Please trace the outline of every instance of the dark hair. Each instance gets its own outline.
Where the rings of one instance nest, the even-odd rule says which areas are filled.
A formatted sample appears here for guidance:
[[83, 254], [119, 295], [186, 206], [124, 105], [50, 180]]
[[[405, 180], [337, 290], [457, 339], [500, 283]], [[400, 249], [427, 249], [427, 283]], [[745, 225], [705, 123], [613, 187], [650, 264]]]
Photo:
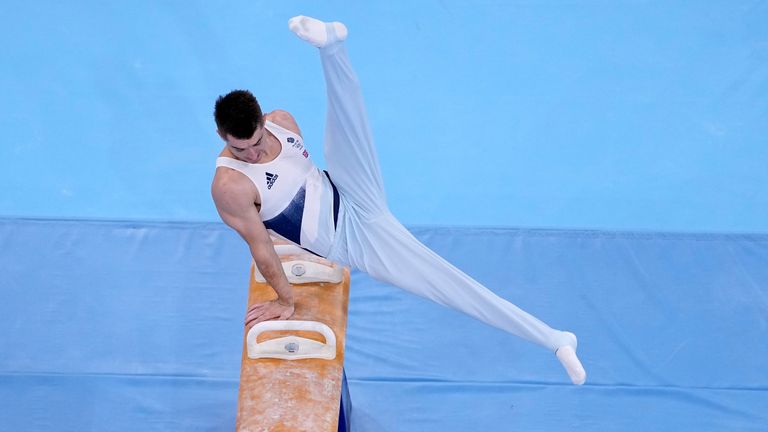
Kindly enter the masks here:
[[247, 139], [251, 137], [257, 128], [263, 126], [263, 117], [261, 109], [256, 99], [250, 91], [244, 90], [234, 90], [224, 96], [219, 96], [215, 105], [214, 116], [218, 129], [222, 132], [239, 139]]

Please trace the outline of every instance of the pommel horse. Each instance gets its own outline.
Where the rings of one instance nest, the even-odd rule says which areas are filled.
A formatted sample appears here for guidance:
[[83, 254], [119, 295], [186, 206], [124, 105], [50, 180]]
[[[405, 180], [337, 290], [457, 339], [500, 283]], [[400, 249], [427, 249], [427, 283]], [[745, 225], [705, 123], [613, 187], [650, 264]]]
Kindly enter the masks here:
[[[289, 320], [267, 321], [255, 325], [245, 334], [240, 379], [236, 428], [238, 432], [295, 431], [328, 432], [349, 431], [351, 405], [343, 365], [350, 282], [349, 270], [314, 255], [287, 241], [272, 239], [289, 281], [294, 286], [295, 312]], [[278, 298], [252, 262], [249, 287], [248, 306]]]

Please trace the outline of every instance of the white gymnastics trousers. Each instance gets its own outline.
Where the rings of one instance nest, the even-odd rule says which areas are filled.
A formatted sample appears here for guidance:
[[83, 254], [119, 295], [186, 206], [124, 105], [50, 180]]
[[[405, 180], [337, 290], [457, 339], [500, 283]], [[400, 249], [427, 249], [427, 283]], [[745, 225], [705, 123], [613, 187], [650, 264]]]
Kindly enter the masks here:
[[374, 278], [464, 313], [488, 324], [554, 351], [568, 344], [575, 348], [576, 339], [569, 333], [553, 329], [540, 320], [500, 297], [452, 265], [422, 244], [392, 215], [387, 206], [379, 164], [367, 118], [359, 83], [350, 63], [343, 42], [335, 42], [319, 49], [327, 88], [327, 120], [325, 132], [324, 153], [329, 174], [340, 193], [341, 201], [337, 231], [328, 259], [364, 271]]

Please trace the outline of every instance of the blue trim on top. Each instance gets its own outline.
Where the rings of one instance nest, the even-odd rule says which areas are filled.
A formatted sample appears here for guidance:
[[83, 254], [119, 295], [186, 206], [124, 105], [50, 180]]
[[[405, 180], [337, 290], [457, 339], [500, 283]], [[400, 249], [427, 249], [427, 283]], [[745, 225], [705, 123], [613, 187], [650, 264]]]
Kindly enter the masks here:
[[330, 183], [332, 187], [333, 195], [333, 211], [334, 229], [338, 228], [337, 227], [338, 218], [340, 202], [340, 198], [339, 193], [328, 172], [329, 171], [323, 170]]
[[301, 244], [300, 240], [302, 223], [305, 201], [306, 190], [303, 186], [297, 193], [289, 204], [281, 213], [271, 219], [264, 222], [264, 226], [296, 244]]

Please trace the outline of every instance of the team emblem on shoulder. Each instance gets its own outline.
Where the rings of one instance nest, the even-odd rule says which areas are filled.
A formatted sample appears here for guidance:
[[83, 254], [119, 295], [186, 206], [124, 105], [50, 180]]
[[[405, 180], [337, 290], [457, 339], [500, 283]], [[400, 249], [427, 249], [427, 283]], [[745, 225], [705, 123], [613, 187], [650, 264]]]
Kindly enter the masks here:
[[291, 144], [294, 149], [300, 149], [303, 147], [300, 140], [296, 139], [292, 137], [287, 137], [286, 139], [287, 143]]

